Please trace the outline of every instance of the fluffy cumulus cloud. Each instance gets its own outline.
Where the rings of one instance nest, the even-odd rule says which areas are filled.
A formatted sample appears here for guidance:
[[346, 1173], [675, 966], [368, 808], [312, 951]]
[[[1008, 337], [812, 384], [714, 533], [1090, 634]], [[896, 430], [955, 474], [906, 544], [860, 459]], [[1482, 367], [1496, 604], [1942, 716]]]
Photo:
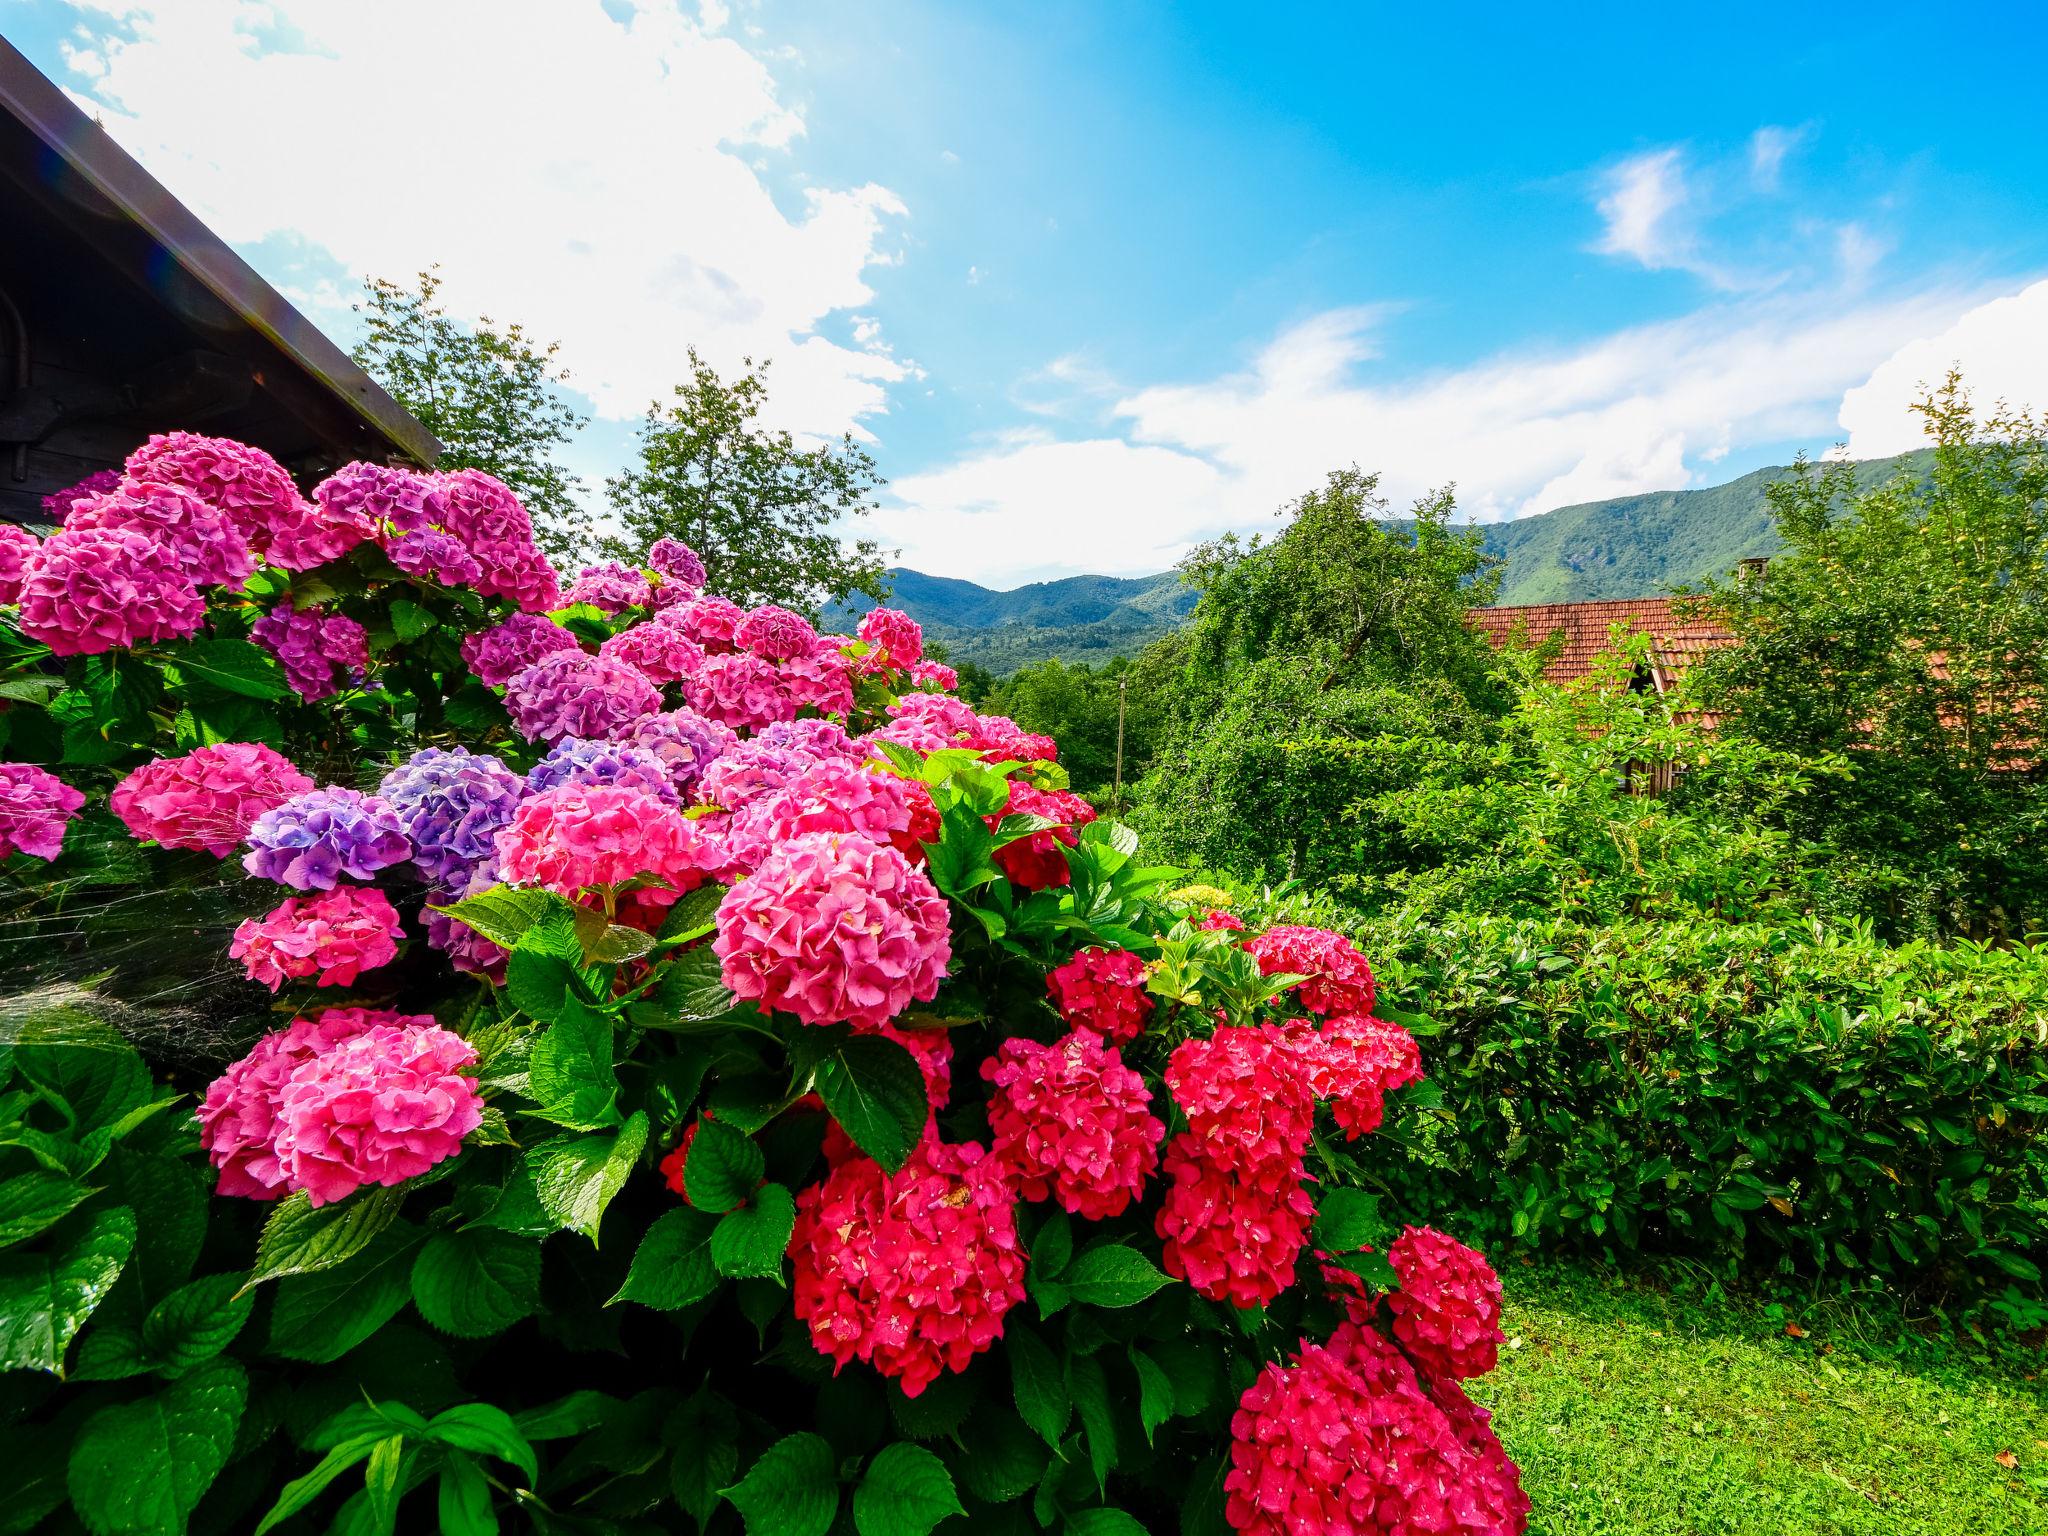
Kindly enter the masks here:
[[1838, 292], [1721, 301], [1671, 321], [1633, 327], [1568, 347], [1513, 350], [1421, 377], [1374, 366], [1385, 311], [1343, 310], [1313, 317], [1276, 335], [1244, 369], [1209, 380], [1120, 391], [1098, 436], [1060, 440], [1038, 431], [995, 441], [938, 470], [898, 478], [885, 500], [882, 529], [925, 570], [997, 583], [1073, 572], [1074, 564], [1034, 566], [1019, 551], [1040, 549], [1056, 561], [1080, 553], [1091, 571], [1132, 575], [1161, 569], [1196, 540], [1230, 529], [1271, 528], [1270, 513], [1315, 484], [1326, 469], [1353, 462], [1382, 472], [1382, 490], [1400, 507], [1433, 487], [1455, 480], [1460, 509], [1484, 522], [1528, 514], [1562, 504], [1697, 484], [1733, 445], [1829, 441], [1845, 394], [1863, 386], [1908, 336], [1938, 337], [1983, 301], [1982, 293], [1940, 288], [1900, 297], [1846, 303]]
[[1981, 416], [1999, 401], [2037, 415], [2048, 414], [2048, 279], [1969, 309], [1947, 327], [1901, 346], [1875, 368], [1867, 381], [1845, 393], [1839, 414], [1849, 457], [1888, 457], [1923, 445], [1920, 420], [1909, 407], [1938, 385], [1952, 366], [1959, 367]]
[[[577, 384], [606, 416], [633, 417], [670, 388], [691, 342], [724, 367], [748, 353], [776, 358], [775, 415], [794, 430], [833, 433], [886, 408], [888, 386], [907, 372], [871, 327], [846, 346], [820, 333], [821, 322], [870, 300], [865, 271], [889, 259], [904, 204], [883, 186], [805, 186], [796, 172], [804, 125], [758, 54], [725, 32], [722, 6], [686, 13], [669, 0], [89, 0], [67, 58], [73, 90], [119, 140], [231, 243], [303, 242], [350, 274], [406, 275], [438, 261], [452, 309], [505, 316], [567, 343]], [[312, 299], [337, 306], [348, 297], [345, 277]]]

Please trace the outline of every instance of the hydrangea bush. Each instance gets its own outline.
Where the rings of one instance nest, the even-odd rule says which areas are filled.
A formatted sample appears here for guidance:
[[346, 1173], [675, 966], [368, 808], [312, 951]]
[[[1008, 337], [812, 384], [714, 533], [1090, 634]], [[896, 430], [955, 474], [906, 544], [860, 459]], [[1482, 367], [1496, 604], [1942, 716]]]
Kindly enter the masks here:
[[244, 445], [174, 433], [139, 450], [124, 476], [51, 499], [55, 527], [5, 544], [15, 605], [0, 622], [0, 856], [18, 894], [199, 885], [226, 893], [206, 984], [246, 988], [246, 1047], [208, 1082], [159, 1082], [93, 1006], [124, 978], [30, 999], [18, 1043], [0, 1049], [0, 1421], [4, 1529], [291, 1531], [742, 1531], [758, 1536], [922, 1536], [926, 1531], [1520, 1533], [1529, 1513], [1512, 1461], [1462, 1384], [1494, 1364], [1500, 1287], [1479, 1253], [1379, 1214], [1373, 1133], [1431, 1101], [1414, 1038], [1376, 1003], [1369, 962], [1341, 935], [1304, 927], [1250, 933], [1068, 789], [1055, 743], [963, 704], [906, 614], [877, 609], [852, 638], [704, 592], [704, 565], [682, 544], [559, 579], [512, 494], [489, 477], [352, 464], [309, 492]]

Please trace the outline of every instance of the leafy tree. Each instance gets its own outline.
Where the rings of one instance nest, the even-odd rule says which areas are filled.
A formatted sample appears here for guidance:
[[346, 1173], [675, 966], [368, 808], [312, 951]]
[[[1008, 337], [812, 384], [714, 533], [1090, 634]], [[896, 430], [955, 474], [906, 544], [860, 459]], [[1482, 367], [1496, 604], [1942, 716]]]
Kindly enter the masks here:
[[1954, 373], [1917, 407], [1935, 444], [1929, 471], [1860, 492], [1846, 467], [1805, 465], [1771, 490], [1772, 509], [1791, 551], [1758, 580], [1717, 584], [1708, 599], [1741, 643], [1708, 659], [1700, 684], [1730, 732], [1810, 758], [1839, 753], [1854, 766], [1848, 782], [1794, 807], [1794, 830], [1829, 851], [1834, 875], [1896, 932], [2020, 933], [2048, 918], [2048, 793], [2039, 764], [2048, 683], [2048, 465], [2041, 422], [2002, 407], [1980, 422]]
[[1154, 751], [1163, 708], [1154, 676], [1130, 658], [1116, 658], [1100, 668], [1052, 659], [996, 683], [981, 705], [985, 712], [1011, 716], [1027, 729], [1056, 737], [1074, 787], [1100, 799], [1109, 794], [1115, 781], [1119, 709], [1122, 705], [1124, 781], [1127, 794], [1142, 774]]
[[352, 308], [364, 317], [365, 334], [354, 350], [355, 361], [443, 443], [440, 469], [478, 468], [496, 476], [514, 490], [533, 517], [539, 543], [558, 564], [575, 565], [588, 552], [590, 517], [576, 498], [582, 481], [552, 457], [588, 422], [558, 392], [570, 375], [557, 364], [558, 342], [538, 343], [517, 323], [499, 327], [487, 316], [468, 329], [449, 316], [437, 297], [442, 284], [436, 267], [417, 273], [415, 288], [378, 278], [365, 281], [365, 300]]
[[666, 407], [651, 404], [641, 430], [639, 465], [607, 480], [607, 491], [625, 532], [603, 542], [608, 555], [636, 559], [657, 537], [673, 536], [692, 546], [705, 561], [711, 587], [744, 604], [771, 602], [812, 612], [824, 601], [858, 591], [880, 599], [887, 591], [881, 550], [873, 539], [842, 540], [840, 525], [872, 511], [869, 494], [880, 482], [872, 457], [848, 435], [836, 442], [802, 449], [788, 431], [767, 429], [758, 421], [767, 397], [766, 365], [746, 359], [743, 372], [728, 383], [691, 348], [688, 375]]

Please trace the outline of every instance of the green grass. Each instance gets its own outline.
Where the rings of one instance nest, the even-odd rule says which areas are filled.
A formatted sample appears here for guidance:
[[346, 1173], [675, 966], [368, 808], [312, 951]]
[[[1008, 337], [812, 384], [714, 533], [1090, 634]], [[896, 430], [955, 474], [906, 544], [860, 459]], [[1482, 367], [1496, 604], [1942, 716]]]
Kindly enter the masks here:
[[2042, 1368], [2040, 1355], [1928, 1339], [1896, 1318], [1837, 1303], [1798, 1312], [1805, 1339], [1786, 1336], [1787, 1312], [1732, 1298], [1676, 1270], [1668, 1284], [1561, 1265], [1505, 1273], [1507, 1347], [1495, 1374], [1469, 1385], [1490, 1406], [1535, 1506], [1531, 1530], [1544, 1536], [1759, 1536], [1765, 1532], [1823, 1536], [1976, 1536], [1980, 1533], [2048, 1533], [2048, 1395], [2027, 1375]]

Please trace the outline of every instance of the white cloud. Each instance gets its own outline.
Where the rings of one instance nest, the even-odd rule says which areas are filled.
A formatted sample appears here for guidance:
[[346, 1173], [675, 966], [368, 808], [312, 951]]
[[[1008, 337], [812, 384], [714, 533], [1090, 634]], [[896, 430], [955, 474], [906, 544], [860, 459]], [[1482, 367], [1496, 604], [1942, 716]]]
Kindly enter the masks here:
[[866, 268], [880, 262], [905, 205], [886, 187], [811, 188], [787, 211], [755, 166], [787, 164], [805, 129], [759, 56], [728, 35], [718, 0], [688, 15], [672, 0], [641, 0], [622, 24], [596, 0], [94, 0], [104, 20], [69, 57], [88, 101], [116, 138], [229, 241], [244, 245], [289, 231], [356, 271], [400, 278], [438, 261], [451, 309], [518, 320], [540, 336], [560, 338], [576, 384], [606, 417], [633, 417], [681, 376], [688, 344], [729, 369], [744, 353], [776, 359], [773, 410], [780, 426], [832, 435], [887, 408], [887, 387], [908, 374], [870, 327], [849, 348], [817, 333], [824, 318], [867, 303]]
[[1908, 408], [1941, 382], [1951, 366], [1958, 366], [1981, 415], [1998, 401], [2039, 414], [2048, 411], [2048, 279], [1970, 309], [1945, 328], [1901, 345], [1879, 364], [1864, 382], [1844, 393], [1839, 414], [1851, 458], [1885, 457], [1926, 445], [1919, 417]]
[[1150, 387], [1126, 394], [1111, 410], [1123, 434], [1057, 442], [1043, 432], [982, 448], [943, 469], [899, 478], [885, 495], [880, 529], [915, 568], [1001, 584], [1056, 573], [1138, 574], [1162, 569], [1197, 540], [1231, 529], [1271, 528], [1271, 513], [1347, 462], [1378, 471], [1397, 508], [1431, 488], [1455, 480], [1462, 512], [1487, 522], [1577, 501], [1681, 487], [1736, 446], [1827, 437], [1841, 398], [1910, 336], [1939, 334], [1983, 295], [1944, 290], [1851, 304], [1835, 292], [1722, 302], [1676, 320], [1624, 330], [1571, 348], [1506, 351], [1459, 368], [1422, 376], [1368, 375], [1386, 311], [1353, 309], [1318, 315], [1275, 336], [1243, 371], [1196, 383]]
[[1597, 207], [1606, 225], [1595, 249], [1601, 253], [1629, 258], [1652, 270], [1685, 264], [1689, 242], [1675, 230], [1673, 216], [1687, 200], [1686, 178], [1681, 152], [1675, 147], [1635, 155], [1613, 167], [1603, 178], [1604, 193], [1598, 200]]
[[1806, 129], [1767, 125], [1757, 129], [1750, 140], [1750, 161], [1751, 179], [1759, 191], [1776, 192], [1780, 187], [1784, 163], [1789, 154], [1805, 137]]

